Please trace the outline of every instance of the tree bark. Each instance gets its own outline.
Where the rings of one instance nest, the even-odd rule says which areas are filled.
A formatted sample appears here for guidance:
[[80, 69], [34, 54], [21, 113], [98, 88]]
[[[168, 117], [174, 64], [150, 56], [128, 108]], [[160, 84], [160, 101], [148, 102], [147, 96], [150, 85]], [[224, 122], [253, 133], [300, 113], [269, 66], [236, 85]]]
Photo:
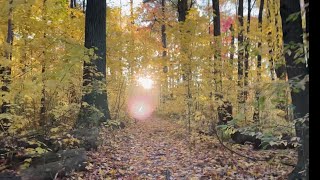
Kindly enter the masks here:
[[273, 54], [274, 54], [274, 49], [273, 36], [272, 29], [274, 25], [272, 20], [273, 14], [272, 10], [273, 12], [274, 8], [270, 6], [272, 5], [271, 0], [267, 0], [267, 5], [269, 21], [269, 25], [272, 27], [268, 33], [268, 40], [269, 56], [270, 56], [269, 61], [269, 65], [271, 80], [274, 81], [275, 79], [275, 66]]
[[188, 9], [188, 5], [187, 0], [179, 0], [178, 3], [178, 21], [181, 22], [185, 22]]
[[86, 88], [91, 87], [89, 92], [85, 92], [82, 98], [82, 103], [79, 120], [89, 121], [85, 119], [89, 112], [88, 108], [83, 104], [85, 103], [99, 110], [103, 115], [98, 121], [104, 120], [105, 121], [111, 118], [108, 103], [106, 85], [106, 1], [95, 0], [91, 0], [87, 1], [85, 21], [85, 47], [91, 49], [89, 48], [94, 48], [94, 53], [98, 57], [90, 56], [90, 62], [84, 62], [83, 75], [83, 87]]
[[[45, 75], [46, 71], [46, 47], [44, 41], [45, 43], [46, 37], [46, 32], [44, 32], [43, 35], [43, 46], [41, 67], [42, 85], [41, 95], [40, 106], [40, 119], [39, 124], [41, 128], [45, 128], [47, 120], [46, 115], [47, 110], [46, 103], [46, 84], [45, 86], [46, 79]], [[48, 0], [43, 0], [43, 10], [42, 14], [43, 18], [43, 23], [46, 24], [46, 15], [47, 17], [46, 10], [46, 1]]]
[[70, 0], [70, 8], [76, 8], [76, 0]]
[[[261, 43], [262, 39], [261, 36], [260, 36], [258, 40], [258, 52], [259, 52], [257, 56], [257, 82], [258, 84], [261, 80], [261, 63], [262, 65], [261, 58], [262, 60], [261, 53], [262, 52]], [[260, 119], [260, 106], [259, 102], [260, 90], [258, 89], [256, 89], [255, 97], [257, 105], [255, 107], [253, 117], [254, 122], [258, 122]], [[260, 2], [258, 18], [258, 30], [260, 31], [260, 35], [263, 35], [262, 34], [262, 22], [263, 12], [264, 4], [264, 0], [261, 0]]]
[[[2, 101], [3, 101], [1, 105], [0, 113], [8, 113], [9, 111], [10, 103], [6, 100], [5, 99], [5, 94], [9, 93], [10, 89], [9, 90], [9, 86], [11, 82], [11, 67], [9, 66], [0, 66], [0, 78], [3, 84], [1, 87], [1, 91], [6, 93], [1, 95]], [[12, 21], [13, 17], [13, 0], [10, 0], [9, 3], [9, 8], [7, 26], [7, 33], [6, 42], [8, 46], [8, 49], [5, 50], [5, 56], [7, 61], [11, 61], [12, 59], [12, 55], [13, 35], [13, 25]]]
[[162, 46], [164, 49], [162, 55], [164, 57], [166, 57], [167, 53], [166, 49], [167, 47], [167, 41], [166, 30], [166, 26], [164, 22], [165, 22], [165, 0], [161, 0], [161, 4], [162, 14], [163, 18], [162, 16], [163, 23], [162, 21], [163, 24], [161, 26], [161, 32]]
[[221, 56], [221, 40], [220, 19], [219, 0], [212, 0], [213, 13], [213, 17], [214, 33], [213, 32], [215, 42], [214, 59], [214, 78], [216, 90], [216, 92], [221, 92], [222, 90], [222, 84], [221, 69], [222, 65]]
[[244, 61], [243, 63], [244, 58], [243, 57], [244, 53], [243, 40], [243, 27], [244, 29], [243, 22], [243, 0], [239, 0], [238, 11], [239, 30], [238, 37], [238, 102], [239, 108], [238, 108], [240, 113], [244, 113], [242, 107], [244, 103], [243, 90], [243, 67]]
[[247, 24], [247, 28], [246, 35], [247, 33], [245, 49], [244, 67], [244, 87], [245, 89], [243, 94], [245, 102], [247, 99], [248, 91], [246, 90], [248, 86], [248, 82], [249, 66], [249, 46], [250, 42], [249, 35], [250, 30], [251, 14], [251, 0], [247, 0], [248, 4], [248, 9]]
[[[292, 44], [303, 44], [303, 40], [302, 36], [303, 32], [302, 27], [302, 23], [300, 9], [300, 4], [299, 0], [280, 0], [280, 12], [282, 20], [283, 34], [283, 41], [285, 46]], [[296, 166], [289, 176], [289, 179], [309, 179], [309, 121], [308, 119], [303, 123], [298, 121], [295, 125], [296, 135], [301, 139], [301, 145], [298, 149], [298, 161]], [[308, 69], [305, 63], [295, 63], [296, 50], [300, 47], [289, 46], [290, 53], [285, 53], [286, 67], [289, 80], [296, 78], [300, 81], [309, 77]], [[309, 83], [307, 80], [304, 85], [304, 89], [300, 89], [297, 91], [292, 89], [291, 92], [292, 103], [294, 107], [294, 118], [301, 118], [309, 113]], [[289, 16], [294, 13], [298, 13], [298, 17], [293, 20], [287, 20]], [[304, 58], [304, 53], [298, 55], [297, 54], [298, 58]]]

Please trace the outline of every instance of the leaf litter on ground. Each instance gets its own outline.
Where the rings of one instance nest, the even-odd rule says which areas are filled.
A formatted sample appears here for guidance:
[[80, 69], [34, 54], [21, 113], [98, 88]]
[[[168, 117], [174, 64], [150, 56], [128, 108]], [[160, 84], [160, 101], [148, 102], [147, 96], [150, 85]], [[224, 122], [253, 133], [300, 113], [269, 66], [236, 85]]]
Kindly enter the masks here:
[[234, 145], [225, 141], [224, 144], [236, 151], [248, 156], [258, 158], [273, 157], [266, 161], [253, 161], [232, 153], [219, 144], [219, 141], [214, 137], [201, 138], [200, 136], [190, 135], [182, 125], [168, 120], [163, 120], [159, 118], [153, 118], [142, 122], [138, 122], [121, 130], [111, 130], [103, 129], [102, 136], [103, 143], [96, 152], [87, 152], [90, 160], [85, 171], [75, 173], [69, 178], [74, 179], [120, 179], [126, 180], [141, 179], [191, 179], [189, 180], [197, 179], [201, 180], [214, 179], [287, 179], [287, 176], [294, 168], [285, 164], [295, 164], [297, 159], [296, 153], [293, 149], [279, 150], [261, 150], [255, 151], [248, 145]]

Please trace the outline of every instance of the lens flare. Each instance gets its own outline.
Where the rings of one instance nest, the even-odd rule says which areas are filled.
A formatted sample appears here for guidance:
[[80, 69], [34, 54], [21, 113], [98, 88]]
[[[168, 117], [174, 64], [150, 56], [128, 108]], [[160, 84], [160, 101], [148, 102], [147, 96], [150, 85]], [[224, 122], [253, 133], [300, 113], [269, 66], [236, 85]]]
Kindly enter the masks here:
[[143, 120], [151, 116], [151, 115], [155, 108], [154, 103], [153, 103], [151, 98], [147, 96], [136, 96], [134, 97], [133, 97], [129, 100], [128, 105], [129, 112], [131, 116], [139, 120]]
[[143, 88], [147, 89], [151, 89], [153, 84], [153, 80], [152, 80], [148, 77], [140, 77], [139, 76], [138, 81], [140, 84], [141, 86], [142, 84]]

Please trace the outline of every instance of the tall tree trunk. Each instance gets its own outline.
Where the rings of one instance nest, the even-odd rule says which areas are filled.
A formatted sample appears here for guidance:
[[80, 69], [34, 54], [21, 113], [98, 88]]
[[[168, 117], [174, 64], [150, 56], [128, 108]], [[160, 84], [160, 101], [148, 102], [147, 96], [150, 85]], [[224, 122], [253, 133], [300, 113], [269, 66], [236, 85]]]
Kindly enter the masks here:
[[[275, 34], [274, 52], [275, 66], [274, 65], [275, 73], [276, 77], [281, 80], [282, 83], [286, 83], [286, 76], [287, 76], [285, 64], [285, 57], [284, 57], [282, 45], [280, 40], [281, 38], [281, 26], [280, 21], [281, 23], [280, 10], [280, 2], [278, 1], [273, 1], [274, 7], [274, 24], [276, 29]], [[284, 87], [284, 88], [278, 91], [277, 94], [278, 103], [277, 103], [276, 107], [287, 114], [283, 117], [287, 120], [289, 120], [289, 105], [288, 107], [289, 101], [289, 97], [288, 92], [290, 91], [288, 87]]]
[[80, 122], [89, 123], [87, 118], [90, 116], [90, 109], [84, 104], [86, 103], [91, 106], [99, 110], [104, 116], [97, 120], [107, 120], [111, 118], [110, 113], [108, 106], [107, 94], [106, 85], [106, 1], [95, 0], [87, 1], [85, 21], [85, 48], [94, 48], [94, 52], [97, 56], [96, 60], [93, 56], [90, 57], [91, 61], [89, 62], [84, 62], [83, 75], [83, 85], [84, 89], [89, 87], [93, 87], [88, 91], [90, 92], [85, 92], [82, 98], [82, 104], [79, 117]]
[[304, 0], [305, 10], [306, 15], [305, 13], [306, 19], [305, 17], [306, 23], [306, 27], [305, 32], [306, 30], [306, 35], [307, 51], [307, 57], [306, 55], [307, 59], [307, 65], [309, 62], [308, 63], [309, 59], [309, 0]]
[[234, 54], [234, 50], [235, 46], [234, 48], [235, 40], [235, 38], [233, 25], [232, 23], [230, 27], [231, 38], [231, 42], [230, 46], [231, 44], [230, 49], [231, 47], [230, 52], [230, 64], [233, 64]]
[[162, 19], [161, 32], [162, 46], [164, 49], [162, 55], [164, 57], [168, 56], [167, 55], [167, 49], [166, 51], [167, 45], [167, 39], [166, 32], [165, 17], [165, 0], [161, 0], [161, 1], [162, 17], [163, 15]]
[[163, 72], [165, 73], [164, 78], [165, 76], [164, 83], [164, 93], [163, 91], [164, 96], [162, 102], [164, 103], [166, 102], [166, 98], [168, 94], [168, 88], [169, 90], [168, 83], [168, 73], [167, 75], [168, 69], [167, 51], [167, 37], [166, 33], [165, 14], [165, 6], [166, 2], [165, 0], [161, 0], [162, 19], [161, 32], [162, 47], [163, 49], [162, 55], [164, 63]]
[[[262, 37], [261, 39], [262, 33], [262, 21], [264, 4], [264, 0], [260, 0], [259, 12], [258, 17], [258, 30], [260, 31], [260, 35], [258, 41], [258, 52], [259, 52], [257, 56], [257, 82], [258, 84], [261, 80], [261, 65], [262, 63], [261, 58], [262, 60], [261, 54], [262, 50], [261, 45]], [[258, 122], [260, 119], [260, 106], [259, 102], [260, 92], [259, 85], [258, 88], [257, 87], [255, 95], [256, 103], [257, 105], [255, 106], [254, 111], [253, 118], [254, 122]]]
[[181, 22], [185, 22], [188, 9], [188, 5], [187, 0], [179, 0], [178, 3], [178, 21]]
[[230, 27], [231, 39], [230, 48], [229, 53], [230, 51], [229, 64], [231, 72], [230, 76], [229, 77], [230, 82], [233, 78], [233, 69], [232, 71], [233, 67], [234, 54], [235, 48], [235, 34], [233, 26], [233, 24], [231, 24]]
[[[186, 54], [188, 54], [187, 49], [187, 44], [188, 43], [184, 42], [182, 35], [180, 40], [181, 50], [181, 54], [186, 56], [189, 59], [187, 59], [180, 61], [181, 66], [183, 74], [182, 75], [183, 82], [186, 83], [186, 91], [187, 97], [186, 95], [187, 107], [188, 127], [189, 134], [191, 131], [191, 105], [192, 107], [191, 100], [191, 95], [190, 82], [192, 77], [191, 70], [191, 60], [189, 56]], [[178, 3], [178, 21], [183, 27], [185, 20], [186, 22], [186, 17], [189, 9], [188, 6], [188, 1], [186, 0], [179, 0]], [[184, 34], [186, 36], [187, 34], [182, 31], [182, 29], [180, 29], [180, 33]], [[188, 62], [184, 62], [184, 61], [188, 60]]]
[[281, 39], [280, 35], [281, 33], [279, 21], [281, 20], [281, 18], [279, 14], [280, 10], [279, 6], [280, 4], [280, 2], [276, 1], [274, 1], [275, 13], [275, 20], [276, 34], [276, 38], [275, 36], [276, 41], [275, 52], [276, 50], [275, 59], [276, 59], [275, 66], [275, 71], [277, 78], [278, 78], [284, 81], [286, 80], [286, 75], [285, 59], [283, 53], [283, 48], [281, 48], [280, 39]]
[[70, 8], [76, 8], [76, 0], [70, 0]]
[[244, 113], [243, 104], [244, 104], [243, 89], [243, 67], [244, 61], [243, 63], [244, 57], [242, 56], [244, 56], [243, 37], [243, 32], [244, 28], [243, 24], [243, 0], [239, 0], [238, 9], [238, 18], [239, 24], [238, 43], [238, 104], [239, 108], [238, 108], [240, 113]]
[[244, 93], [243, 95], [245, 100], [247, 100], [248, 90], [247, 91], [248, 83], [249, 65], [249, 47], [250, 41], [249, 34], [250, 30], [251, 14], [251, 0], [247, 0], [248, 4], [248, 11], [247, 22], [246, 39], [245, 50], [244, 67]]
[[[40, 104], [40, 119], [39, 124], [42, 129], [43, 127], [45, 131], [47, 121], [46, 114], [47, 110], [46, 103], [46, 83], [45, 85], [46, 79], [45, 75], [46, 71], [46, 48], [45, 44], [46, 38], [46, 32], [44, 32], [43, 35], [43, 42], [42, 61], [41, 63], [42, 67], [41, 69], [42, 83], [41, 97]], [[43, 18], [43, 22], [45, 25], [47, 20], [46, 18], [47, 14], [46, 13], [46, 1], [48, 0], [43, 0], [43, 10], [42, 14]], [[45, 29], [44, 31], [46, 31]]]
[[[251, 13], [251, 0], [247, 0], [248, 10], [247, 20], [247, 24], [245, 48], [244, 68], [244, 83], [243, 98], [244, 104], [243, 102], [244, 108], [244, 112], [247, 112], [247, 108], [246, 104], [248, 93], [248, 84], [249, 76], [248, 78], [249, 70], [249, 45], [250, 41], [249, 36], [250, 29]], [[245, 114], [245, 121], [247, 120], [247, 116]]]
[[133, 4], [133, 0], [130, 0], [130, 26], [129, 24], [131, 37], [130, 41], [130, 45], [131, 47], [129, 51], [130, 51], [131, 57], [132, 59], [129, 60], [129, 64], [128, 69], [130, 76], [132, 76], [135, 70], [134, 63], [133, 63], [135, 60], [134, 51], [135, 53], [135, 47], [134, 30], [134, 13]]
[[[5, 96], [9, 93], [10, 89], [9, 87], [11, 82], [11, 67], [9, 66], [1, 66], [0, 64], [0, 80], [1, 80], [3, 84], [1, 87], [2, 94], [1, 96], [2, 102], [0, 110], [0, 114], [4, 113], [8, 113], [10, 109], [10, 104], [8, 100], [6, 100]], [[6, 42], [9, 48], [5, 50], [5, 56], [7, 61], [11, 61], [12, 59], [12, 55], [13, 35], [13, 22], [12, 24], [13, 16], [13, 0], [9, 0], [9, 8], [7, 26], [7, 33]], [[0, 118], [0, 123], [3, 124], [9, 124], [9, 119], [5, 118], [1, 119]]]
[[271, 80], [274, 81], [275, 79], [275, 70], [274, 55], [274, 51], [273, 34], [273, 29], [272, 31], [274, 24], [273, 25], [273, 20], [274, 12], [273, 14], [274, 8], [273, 6], [272, 8], [272, 0], [267, 0], [267, 5], [269, 21], [269, 26], [271, 26], [270, 31], [268, 33], [268, 40], [269, 56], [269, 65]]
[[[299, 0], [280, 0], [280, 12], [282, 20], [283, 34], [283, 40], [285, 47], [292, 43], [296, 44], [303, 44], [303, 40], [302, 36], [303, 32], [302, 27], [301, 13], [299, 13], [297, 19], [286, 21], [291, 14], [300, 12], [300, 4]], [[300, 139], [301, 145], [298, 149], [298, 160], [297, 164], [295, 168], [289, 176], [289, 179], [309, 179], [309, 118], [303, 123], [298, 121], [295, 125], [296, 134]], [[309, 74], [308, 69], [305, 63], [295, 63], [296, 54], [299, 58], [304, 58], [304, 54], [297, 55], [296, 50], [300, 47], [289, 46], [290, 53], [285, 53], [286, 67], [289, 80], [291, 80], [298, 77], [299, 81], [308, 79]], [[301, 118], [309, 113], [309, 83], [307, 80], [304, 89], [300, 89], [299, 91], [293, 90], [291, 92], [292, 103], [294, 107], [294, 118]]]
[[86, 9], [86, 0], [84, 0], [82, 1], [83, 9], [83, 13], [85, 13]]
[[219, 0], [212, 0], [213, 13], [214, 29], [214, 38], [215, 42], [214, 59], [214, 78], [217, 92], [222, 92], [222, 82], [221, 69], [222, 65], [221, 56], [221, 39], [220, 20], [220, 15], [219, 4]]

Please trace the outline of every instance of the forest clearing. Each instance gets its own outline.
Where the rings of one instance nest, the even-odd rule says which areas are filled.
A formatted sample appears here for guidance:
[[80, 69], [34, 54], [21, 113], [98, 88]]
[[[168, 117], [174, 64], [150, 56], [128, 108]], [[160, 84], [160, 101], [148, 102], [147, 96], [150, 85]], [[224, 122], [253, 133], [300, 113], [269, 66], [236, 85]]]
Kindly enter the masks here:
[[214, 179], [270, 179], [309, 180], [309, 0], [73, 0], [0, 0], [0, 180], [46, 180], [73, 179], [77, 180], [116, 179], [161, 179], [165, 180], [182, 179], [199, 180]]

